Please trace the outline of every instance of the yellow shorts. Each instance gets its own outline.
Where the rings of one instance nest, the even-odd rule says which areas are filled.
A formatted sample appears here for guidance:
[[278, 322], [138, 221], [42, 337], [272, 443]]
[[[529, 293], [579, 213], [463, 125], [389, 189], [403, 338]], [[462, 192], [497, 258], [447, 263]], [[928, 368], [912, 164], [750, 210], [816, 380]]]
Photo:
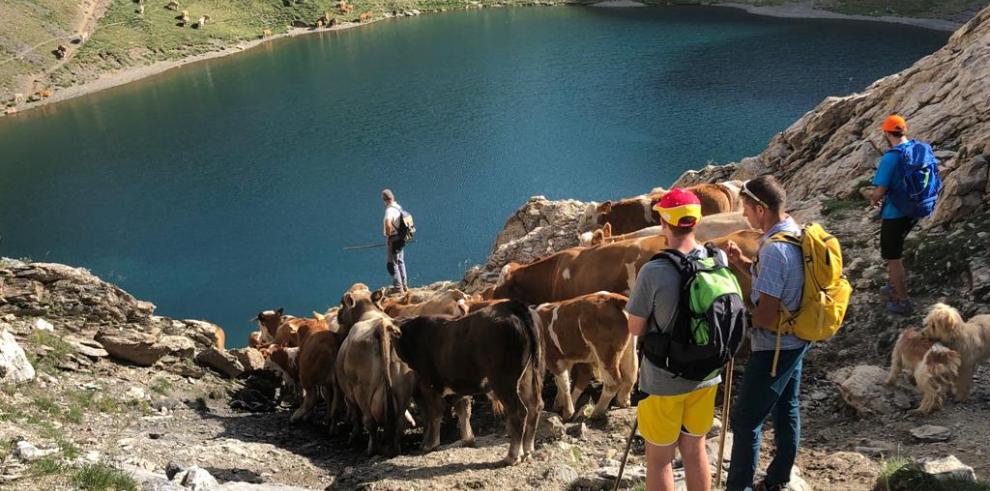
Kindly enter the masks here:
[[651, 395], [638, 403], [638, 431], [647, 442], [659, 446], [668, 446], [676, 443], [681, 433], [696, 436], [705, 436], [713, 424], [715, 398], [718, 384], [684, 394], [672, 396], [663, 396]]

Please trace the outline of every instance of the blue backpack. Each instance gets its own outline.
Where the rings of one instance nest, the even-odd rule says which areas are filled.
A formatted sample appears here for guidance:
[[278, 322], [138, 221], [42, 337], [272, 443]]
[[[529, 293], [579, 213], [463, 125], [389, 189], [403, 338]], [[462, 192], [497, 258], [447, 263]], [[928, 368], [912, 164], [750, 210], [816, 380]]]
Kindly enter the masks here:
[[924, 142], [910, 140], [887, 151], [898, 153], [898, 166], [894, 179], [888, 192], [888, 198], [897, 209], [906, 216], [913, 218], [924, 218], [932, 214], [943, 187], [937, 166], [938, 162], [930, 145]]

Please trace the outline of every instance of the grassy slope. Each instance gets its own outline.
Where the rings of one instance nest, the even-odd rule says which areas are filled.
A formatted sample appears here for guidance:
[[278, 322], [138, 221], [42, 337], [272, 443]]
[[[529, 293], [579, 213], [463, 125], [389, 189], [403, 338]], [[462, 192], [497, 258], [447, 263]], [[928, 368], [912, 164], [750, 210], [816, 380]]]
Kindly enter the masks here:
[[[55, 71], [49, 82], [56, 87], [67, 87], [88, 81], [107, 71], [193, 55], [215, 50], [241, 41], [258, 38], [266, 28], [276, 33], [285, 32], [294, 19], [312, 23], [326, 11], [334, 12], [335, 0], [293, 0], [291, 6], [285, 6], [282, 0], [181, 0], [180, 10], [187, 10], [193, 22], [201, 15], [210, 15], [211, 21], [203, 30], [177, 26], [178, 12], [166, 9], [167, 0], [144, 0], [145, 13], [140, 17], [135, 0], [114, 0], [96, 30], [69, 63]], [[83, 2], [59, 0], [6, 0], [0, 3], [0, 18], [3, 24], [0, 34], [0, 107], [9, 100], [15, 89], [14, 80], [53, 66], [56, 60], [51, 53], [55, 37], [64, 41], [73, 34], [71, 25], [79, 18]], [[987, 4], [986, 0], [815, 0], [817, 6], [847, 13], [952, 18], [967, 14], [976, 5]], [[346, 16], [335, 14], [339, 21], [354, 20], [360, 12], [371, 10], [377, 17], [396, 10], [411, 9], [432, 10], [462, 8], [474, 3], [467, 0], [354, 0], [355, 10]], [[645, 0], [657, 4], [712, 4], [718, 0]], [[532, 4], [534, 0], [483, 0], [475, 3], [515, 5]], [[22, 59], [7, 62], [14, 54], [46, 41], [52, 46], [44, 45]], [[739, 3], [775, 5], [796, 0], [734, 0]], [[590, 3], [595, 0], [551, 0], [552, 3]]]
[[[82, 10], [81, 2], [60, 0], [2, 0], [0, 4], [0, 95], [14, 90], [13, 83], [16, 76], [36, 72], [54, 64], [55, 59], [51, 52], [56, 46], [55, 38], [66, 39], [71, 35], [72, 25], [80, 18]], [[12, 59], [16, 55], [36, 46], [35, 50], [20, 58]]]

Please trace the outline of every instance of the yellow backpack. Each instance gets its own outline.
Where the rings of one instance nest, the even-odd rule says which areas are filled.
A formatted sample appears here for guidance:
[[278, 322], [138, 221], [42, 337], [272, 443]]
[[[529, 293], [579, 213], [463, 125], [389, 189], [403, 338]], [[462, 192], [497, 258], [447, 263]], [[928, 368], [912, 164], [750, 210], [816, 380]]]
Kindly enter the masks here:
[[801, 301], [797, 312], [792, 313], [782, 306], [783, 311], [777, 329], [777, 347], [771, 373], [775, 376], [780, 347], [780, 334], [792, 334], [806, 341], [822, 341], [835, 335], [840, 328], [847, 309], [852, 288], [842, 272], [843, 262], [839, 242], [835, 237], [829, 234], [816, 222], [804, 226], [801, 238], [784, 232], [773, 235], [771, 241], [784, 242], [800, 246], [804, 260], [804, 280]]

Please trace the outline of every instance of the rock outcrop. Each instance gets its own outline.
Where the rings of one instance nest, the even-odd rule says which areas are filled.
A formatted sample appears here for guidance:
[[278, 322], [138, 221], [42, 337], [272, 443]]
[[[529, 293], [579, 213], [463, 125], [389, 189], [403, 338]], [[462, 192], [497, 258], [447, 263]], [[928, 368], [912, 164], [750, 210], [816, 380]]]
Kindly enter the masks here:
[[497, 237], [484, 270], [496, 271], [509, 262], [530, 262], [540, 257], [571, 247], [578, 245], [577, 232], [580, 219], [590, 203], [573, 200], [549, 200], [543, 196], [533, 196], [510, 217]]
[[861, 184], [871, 178], [876, 163], [887, 146], [879, 129], [884, 117], [897, 112], [907, 118], [910, 136], [931, 142], [941, 160], [940, 168], [945, 182], [945, 190], [932, 222], [953, 221], [979, 210], [986, 210], [990, 201], [990, 184], [988, 180], [988, 161], [990, 157], [990, 51], [990, 12], [989, 8], [983, 10], [955, 33], [944, 47], [901, 72], [876, 81], [860, 93], [828, 98], [773, 139], [762, 153], [730, 166], [687, 173], [678, 180], [678, 185], [717, 181], [728, 177], [746, 179], [769, 172], [783, 180], [790, 196], [798, 200], [826, 196], [845, 198], [854, 195]]

